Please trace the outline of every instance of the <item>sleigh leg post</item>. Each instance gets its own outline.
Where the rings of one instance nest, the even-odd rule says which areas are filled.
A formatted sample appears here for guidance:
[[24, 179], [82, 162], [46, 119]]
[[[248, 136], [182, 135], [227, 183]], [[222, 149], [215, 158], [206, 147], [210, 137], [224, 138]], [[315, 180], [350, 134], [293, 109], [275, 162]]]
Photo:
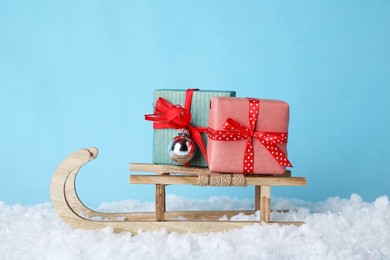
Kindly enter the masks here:
[[256, 185], [255, 188], [255, 211], [261, 210], [260, 209], [261, 202], [260, 197], [260, 186]]
[[264, 185], [259, 187], [260, 193], [260, 221], [262, 221], [268, 223], [270, 222], [270, 196], [270, 188], [272, 187]]
[[164, 221], [165, 219], [166, 205], [165, 190], [165, 186], [167, 185], [160, 184], [156, 184], [156, 194], [155, 203], [156, 217], [156, 221]]

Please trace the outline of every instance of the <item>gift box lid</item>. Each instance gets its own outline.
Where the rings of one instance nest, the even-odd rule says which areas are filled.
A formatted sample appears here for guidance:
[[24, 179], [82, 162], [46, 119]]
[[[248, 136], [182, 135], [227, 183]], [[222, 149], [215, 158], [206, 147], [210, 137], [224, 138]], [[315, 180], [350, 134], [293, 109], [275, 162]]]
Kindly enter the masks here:
[[[196, 126], [203, 127], [207, 127], [209, 114], [210, 103], [210, 99], [216, 97], [236, 97], [236, 91], [210, 90], [198, 90], [193, 92], [192, 102], [191, 107], [191, 114], [192, 116], [191, 125]], [[185, 97], [186, 93], [186, 89], [156, 89], [154, 92], [154, 104], [160, 96], [169, 101], [171, 104], [178, 104], [184, 106]]]
[[[210, 99], [210, 108], [212, 111], [209, 118], [208, 126], [213, 129], [222, 129], [227, 118], [232, 118], [245, 126], [249, 126], [249, 112], [250, 114], [248, 98], [224, 97], [214, 97]], [[265, 99], [260, 99], [260, 107], [255, 129], [257, 131], [280, 132], [288, 132], [289, 116], [289, 106], [287, 102], [279, 100]]]

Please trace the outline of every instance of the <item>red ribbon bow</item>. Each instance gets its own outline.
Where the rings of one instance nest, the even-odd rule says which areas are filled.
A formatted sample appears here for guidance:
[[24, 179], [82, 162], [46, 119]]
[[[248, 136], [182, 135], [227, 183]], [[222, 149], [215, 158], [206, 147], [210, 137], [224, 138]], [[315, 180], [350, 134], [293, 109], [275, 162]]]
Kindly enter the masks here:
[[193, 92], [198, 89], [188, 89], [186, 92], [186, 96], [185, 100], [184, 107], [177, 104], [175, 105], [171, 104], [170, 102], [163, 98], [159, 97], [155, 104], [154, 114], [149, 114], [145, 115], [145, 120], [154, 121], [154, 129], [162, 129], [169, 128], [180, 129], [185, 128], [189, 130], [191, 135], [194, 140], [198, 145], [207, 162], [207, 153], [204, 145], [202, 141], [201, 132], [207, 132], [207, 128], [199, 127], [195, 127], [190, 124], [192, 116], [190, 111], [191, 109], [192, 98]]
[[255, 131], [255, 129], [258, 118], [260, 99], [248, 98], [249, 102], [249, 117], [250, 129], [244, 126], [231, 118], [227, 119], [223, 127], [224, 130], [218, 130], [208, 129], [209, 137], [210, 139], [218, 141], [233, 141], [246, 140], [246, 144], [243, 167], [243, 173], [253, 174], [254, 168], [254, 153], [252, 137], [253, 137], [259, 140], [280, 165], [292, 167], [290, 162], [282, 151], [278, 148], [277, 144], [287, 143], [288, 133], [286, 132], [261, 132]]

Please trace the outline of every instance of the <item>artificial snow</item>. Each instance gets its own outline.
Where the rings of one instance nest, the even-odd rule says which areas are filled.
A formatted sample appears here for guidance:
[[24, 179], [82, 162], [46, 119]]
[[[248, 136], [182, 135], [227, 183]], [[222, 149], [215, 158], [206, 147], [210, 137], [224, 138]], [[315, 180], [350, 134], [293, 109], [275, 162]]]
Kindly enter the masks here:
[[[10, 205], [0, 202], [0, 259], [144, 259], [291, 259], [390, 259], [390, 204], [387, 196], [378, 197], [373, 203], [364, 202], [360, 196], [354, 194], [348, 199], [334, 197], [322, 202], [311, 202], [278, 198], [273, 198], [272, 209], [295, 209], [288, 212], [273, 212], [270, 217], [274, 220], [296, 220], [306, 222], [301, 227], [258, 224], [239, 229], [217, 233], [185, 234], [169, 233], [164, 230], [157, 230], [153, 232], [140, 232], [136, 235], [125, 233], [113, 233], [112, 229], [108, 228], [99, 231], [75, 230], [71, 228], [58, 217], [49, 203], [30, 206]], [[167, 199], [168, 210], [183, 210], [248, 209], [253, 208], [253, 201], [234, 199], [223, 197], [214, 197], [207, 200], [195, 200], [169, 195]], [[134, 201], [103, 203], [98, 210], [109, 212], [140, 211], [154, 211], [154, 203]], [[259, 218], [258, 212], [250, 216], [242, 214], [232, 217], [230, 221], [241, 220], [253, 220]]]

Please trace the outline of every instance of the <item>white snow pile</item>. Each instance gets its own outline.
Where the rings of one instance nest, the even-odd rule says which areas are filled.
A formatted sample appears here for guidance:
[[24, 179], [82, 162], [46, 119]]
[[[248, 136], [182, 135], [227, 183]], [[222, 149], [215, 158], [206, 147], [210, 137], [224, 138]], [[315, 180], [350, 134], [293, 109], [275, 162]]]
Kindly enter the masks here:
[[[139, 232], [136, 236], [126, 233], [114, 234], [110, 228], [98, 231], [73, 230], [58, 217], [49, 203], [30, 206], [10, 205], [0, 202], [0, 259], [153, 259], [351, 259], [390, 259], [390, 208], [388, 196], [380, 196], [372, 203], [364, 202], [360, 196], [354, 194], [348, 199], [335, 197], [322, 202], [310, 202], [273, 198], [272, 209], [295, 209], [286, 213], [272, 213], [270, 218], [282, 220], [302, 220], [306, 223], [300, 227], [258, 224], [239, 229], [217, 233], [188, 234], [169, 233], [164, 230], [159, 230], [152, 232]], [[167, 198], [169, 210], [247, 209], [253, 207], [253, 201], [234, 199], [223, 197], [214, 197], [207, 200], [193, 200], [171, 195]], [[153, 211], [153, 203], [145, 203], [134, 201], [124, 201], [115, 203], [106, 203], [101, 205], [99, 210], [110, 211]], [[254, 219], [256, 216], [245, 216], [241, 214], [232, 218], [238, 220]]]

